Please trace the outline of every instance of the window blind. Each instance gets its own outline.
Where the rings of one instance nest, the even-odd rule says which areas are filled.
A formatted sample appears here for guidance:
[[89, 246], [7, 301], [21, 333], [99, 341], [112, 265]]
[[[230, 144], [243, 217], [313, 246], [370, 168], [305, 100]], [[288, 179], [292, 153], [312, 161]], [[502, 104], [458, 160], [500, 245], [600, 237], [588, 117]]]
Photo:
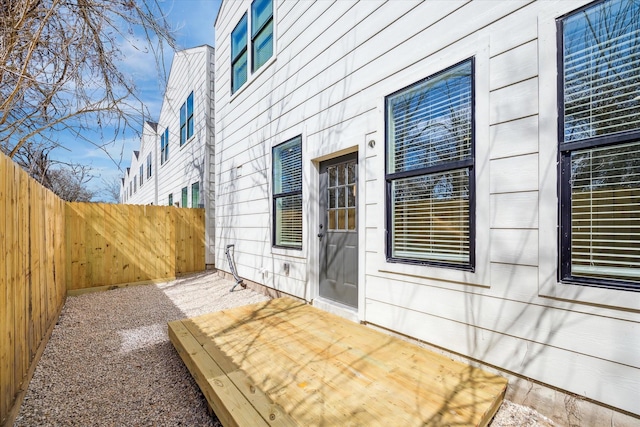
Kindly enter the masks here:
[[473, 266], [471, 202], [470, 192], [473, 166], [473, 85], [472, 78], [473, 60], [467, 60], [387, 98], [387, 177], [389, 188], [389, 211], [388, 224], [390, 231], [388, 255], [395, 259], [468, 267]]
[[297, 137], [273, 149], [273, 183], [274, 205], [274, 242], [275, 246], [293, 247], [298, 248], [302, 246], [302, 155], [301, 138]]
[[464, 264], [469, 262], [469, 207], [468, 174], [466, 169], [442, 173], [397, 180], [392, 183], [392, 216], [393, 238], [392, 256], [396, 257]]
[[603, 2], [565, 19], [563, 23], [564, 87], [564, 142], [571, 142], [640, 128], [640, 18], [640, 2], [618, 0]]
[[471, 65], [469, 61], [459, 66], [394, 97], [390, 101], [389, 113], [390, 117], [392, 142], [389, 169], [391, 173], [430, 167], [471, 157]]
[[571, 207], [571, 268], [573, 276], [613, 278], [640, 282], [640, 142], [613, 147], [609, 147], [577, 151], [572, 154]]

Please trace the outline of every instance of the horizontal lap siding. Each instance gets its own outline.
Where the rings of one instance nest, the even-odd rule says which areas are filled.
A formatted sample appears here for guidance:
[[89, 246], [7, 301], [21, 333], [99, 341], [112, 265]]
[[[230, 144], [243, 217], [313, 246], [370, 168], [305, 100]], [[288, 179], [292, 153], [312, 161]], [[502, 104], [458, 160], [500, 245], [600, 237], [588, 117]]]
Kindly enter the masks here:
[[[158, 126], [158, 133], [161, 134], [168, 126], [169, 130], [169, 159], [162, 166], [158, 165], [158, 204], [167, 206], [168, 202], [168, 195], [173, 193], [173, 201], [182, 207], [181, 194], [182, 187], [187, 187], [188, 201], [187, 207], [191, 207], [191, 185], [196, 182], [200, 182], [200, 193], [201, 203], [206, 203], [207, 188], [205, 184], [206, 172], [205, 162], [210, 160], [212, 131], [208, 117], [211, 111], [210, 86], [208, 79], [212, 76], [208, 73], [211, 49], [205, 46], [176, 53], [167, 84]], [[180, 109], [192, 90], [194, 94], [194, 136], [180, 147]], [[155, 147], [159, 150], [159, 136]]]
[[[231, 98], [230, 93], [229, 35], [250, 3], [224, 1], [217, 24], [216, 131], [218, 214], [217, 241], [236, 244], [236, 260], [240, 275], [270, 286], [281, 286], [297, 295], [308, 295], [306, 288], [317, 268], [312, 250], [313, 230], [307, 229], [306, 251], [282, 255], [271, 247], [271, 146], [303, 133], [303, 164], [358, 144], [361, 162], [359, 219], [365, 276], [360, 288], [365, 295], [363, 311], [365, 320], [540, 381], [630, 411], [636, 411], [631, 398], [640, 394], [639, 369], [635, 356], [640, 353], [639, 331], [637, 314], [539, 297], [538, 269], [541, 243], [558, 236], [539, 234], [540, 188], [539, 144], [556, 145], [556, 141], [539, 141], [538, 124], [540, 83], [538, 57], [538, 15], [547, 7], [544, 2], [297, 2], [276, 2], [276, 59]], [[393, 273], [394, 264], [385, 262], [384, 97], [465, 58], [462, 54], [485, 46], [487, 56], [476, 61], [485, 73], [477, 83], [486, 93], [476, 95], [485, 108], [477, 113], [484, 118], [483, 126], [475, 130], [487, 156], [475, 166], [486, 210], [475, 214], [484, 218], [486, 230], [479, 230], [478, 239], [489, 239], [486, 274], [480, 286], [434, 279], [442, 269], [415, 267], [410, 274]], [[223, 248], [217, 249], [217, 264], [227, 266]], [[284, 261], [292, 264], [289, 277], [282, 271]], [[562, 7], [568, 11], [587, 3], [583, 1]], [[364, 145], [374, 139], [375, 148]]]

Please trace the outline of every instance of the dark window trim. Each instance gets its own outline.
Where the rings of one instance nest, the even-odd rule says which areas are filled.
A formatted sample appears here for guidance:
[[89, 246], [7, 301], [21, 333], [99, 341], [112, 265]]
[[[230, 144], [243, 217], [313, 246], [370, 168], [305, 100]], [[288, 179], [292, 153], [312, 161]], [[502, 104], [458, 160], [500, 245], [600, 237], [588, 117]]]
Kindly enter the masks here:
[[[385, 241], [386, 245], [385, 252], [387, 262], [426, 266], [442, 267], [450, 269], [475, 272], [476, 211], [475, 152], [476, 139], [475, 88], [475, 57], [471, 57], [400, 89], [386, 96], [384, 113], [385, 121], [385, 151], [384, 155], [385, 169]], [[450, 71], [468, 61], [471, 63], [471, 158], [463, 161], [454, 162], [443, 165], [437, 165], [430, 167], [394, 173], [389, 173], [389, 140], [388, 99]], [[465, 265], [434, 261], [430, 261], [391, 257], [392, 242], [391, 204], [392, 196], [391, 191], [392, 181], [401, 178], [406, 178], [452, 170], [469, 168], [469, 264]]]
[[625, 131], [600, 137], [594, 137], [572, 142], [564, 142], [564, 37], [564, 20], [608, 0], [596, 0], [561, 16], [556, 19], [556, 58], [557, 80], [557, 142], [558, 146], [557, 153], [558, 173], [557, 187], [558, 201], [558, 235], [559, 253], [557, 278], [559, 282], [601, 288], [623, 290], [640, 290], [637, 284], [612, 279], [600, 278], [576, 277], [571, 274], [571, 189], [570, 185], [571, 171], [571, 154], [575, 151], [609, 146], [632, 142], [640, 140], [640, 130]]
[[[299, 191], [292, 191], [284, 193], [277, 193], [273, 192], [272, 197], [272, 245], [273, 248], [286, 249], [302, 251], [303, 249], [303, 242], [300, 246], [276, 245], [276, 203], [278, 199], [296, 195], [300, 195], [302, 198], [303, 190], [302, 182]], [[275, 188], [275, 176], [274, 178], [275, 169], [273, 166], [273, 160], [275, 157], [275, 152], [277, 148], [294, 140], [298, 139], [302, 149], [302, 135], [298, 135], [272, 147], [271, 157], [272, 161], [272, 188]], [[303, 165], [302, 153], [301, 151], [301, 170]]]
[[161, 148], [160, 157], [161, 165], [162, 165], [167, 162], [168, 162], [169, 158], [169, 131], [168, 133], [169, 128], [167, 126], [161, 135]]
[[[253, 74], [261, 67], [255, 68], [255, 58], [253, 54], [253, 47], [255, 43], [255, 40], [269, 24], [273, 22], [273, 0], [269, 0], [272, 2], [272, 11], [269, 19], [268, 19], [254, 33], [249, 27], [247, 32], [251, 34], [251, 44], [252, 48], [251, 53], [251, 68]], [[254, 5], [257, 0], [253, 0], [250, 7], [250, 11], [252, 11]], [[272, 43], [274, 43], [273, 36], [272, 37]], [[272, 26], [272, 31], [276, 31], [275, 30]], [[253, 25], [253, 19], [252, 19], [251, 25]]]
[[[190, 139], [193, 135], [193, 133], [189, 133], [189, 121], [193, 122], [193, 108], [193, 91], [191, 91], [187, 98], [180, 108], [180, 146], [185, 145]], [[189, 98], [191, 98], [191, 110], [189, 110]]]
[[231, 43], [230, 50], [231, 52], [233, 45], [233, 35], [236, 30], [239, 27], [243, 20], [245, 20], [245, 24], [247, 28], [246, 42], [243, 48], [239, 51], [235, 57], [230, 52], [231, 58], [231, 77], [230, 81], [231, 87], [231, 93], [232, 95], [240, 89], [243, 85], [247, 83], [248, 75], [246, 81], [234, 91], [234, 67], [243, 54], [249, 55], [248, 51], [249, 27], [249, 23], [248, 14], [249, 13], [245, 12], [234, 28], [231, 33]]

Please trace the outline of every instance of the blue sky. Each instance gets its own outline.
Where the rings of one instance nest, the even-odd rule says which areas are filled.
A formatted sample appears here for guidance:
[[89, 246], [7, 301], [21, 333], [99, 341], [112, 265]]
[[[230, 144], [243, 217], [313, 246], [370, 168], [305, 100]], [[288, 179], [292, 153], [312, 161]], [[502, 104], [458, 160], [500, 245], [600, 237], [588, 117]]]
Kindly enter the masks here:
[[[84, 141], [76, 141], [61, 134], [59, 141], [65, 148], [58, 148], [52, 153], [52, 157], [67, 161], [71, 161], [90, 166], [95, 177], [88, 186], [97, 191], [103, 187], [103, 179], [108, 180], [114, 177], [121, 177], [124, 169], [129, 166], [132, 151], [137, 149], [140, 141], [139, 136], [132, 133], [125, 135], [121, 135], [114, 141], [114, 135], [105, 134], [91, 139], [97, 143], [113, 141], [106, 148], [109, 155], [102, 150]], [[180, 49], [207, 44], [213, 46], [215, 41], [213, 25], [222, 0], [159, 0], [171, 26], [175, 30], [174, 35]], [[150, 112], [149, 120], [156, 121], [160, 113], [165, 82], [159, 76], [154, 57], [142, 49], [137, 49], [129, 44], [123, 44], [122, 49], [123, 55], [122, 70], [133, 78], [139, 91], [138, 96]], [[165, 52], [165, 66], [168, 73], [174, 52], [168, 48]], [[105, 200], [105, 194], [96, 194], [95, 201]], [[110, 159], [109, 154], [114, 160]]]

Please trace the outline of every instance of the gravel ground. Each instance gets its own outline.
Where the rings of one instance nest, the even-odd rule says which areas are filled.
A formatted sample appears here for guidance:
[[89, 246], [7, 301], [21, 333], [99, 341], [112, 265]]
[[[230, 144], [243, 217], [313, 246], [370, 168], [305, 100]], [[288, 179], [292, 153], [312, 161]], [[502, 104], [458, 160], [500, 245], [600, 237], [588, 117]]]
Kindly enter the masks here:
[[[208, 412], [206, 401], [169, 340], [166, 322], [266, 300], [266, 297], [248, 289], [236, 288], [236, 292], [228, 293], [233, 282], [220, 278], [216, 273], [208, 272], [193, 275], [157, 285], [138, 286], [69, 297], [34, 374], [14, 426], [220, 426], [219, 421]], [[532, 409], [505, 401], [492, 423], [491, 427], [512, 426], [553, 426], [552, 422]]]

